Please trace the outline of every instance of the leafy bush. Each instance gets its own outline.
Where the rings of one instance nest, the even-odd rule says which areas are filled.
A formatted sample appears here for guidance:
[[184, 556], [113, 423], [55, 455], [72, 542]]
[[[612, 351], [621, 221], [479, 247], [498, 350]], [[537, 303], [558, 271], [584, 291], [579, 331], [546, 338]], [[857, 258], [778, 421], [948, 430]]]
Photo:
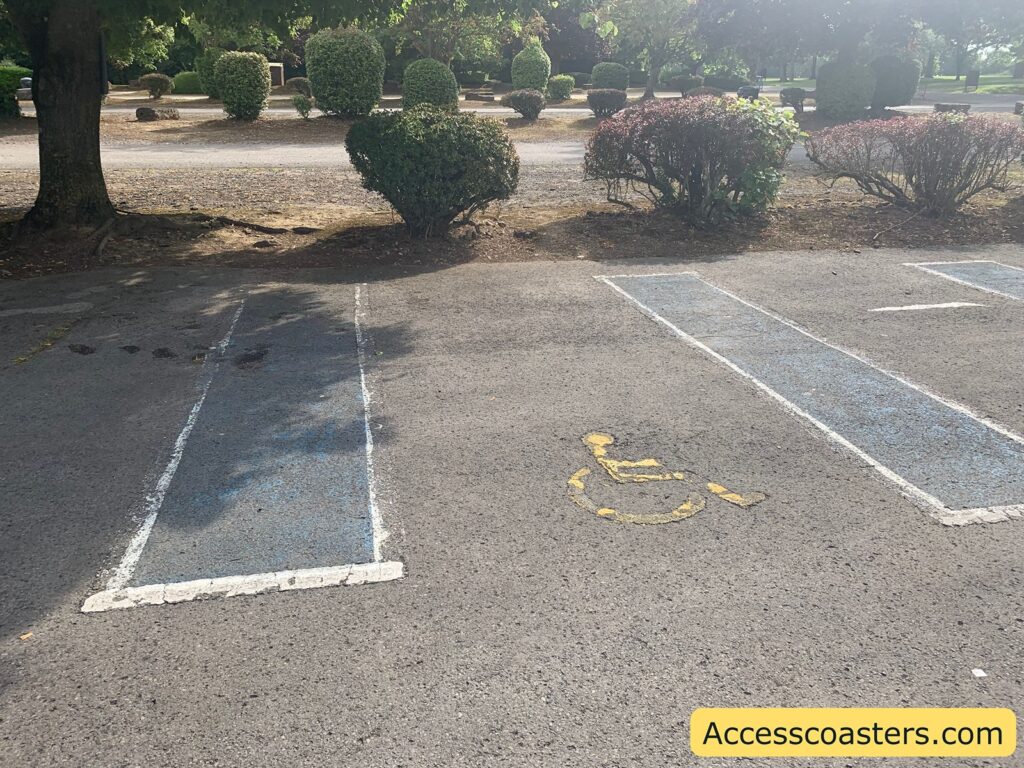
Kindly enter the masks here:
[[708, 87], [728, 92], [736, 92], [740, 87], [752, 85], [751, 81], [746, 78], [737, 75], [719, 74], [714, 75], [708, 75], [704, 77], [704, 85]]
[[780, 90], [780, 101], [782, 106], [790, 106], [796, 108], [796, 111], [802, 112], [805, 100], [807, 99], [807, 91], [799, 87], [787, 87]]
[[909, 104], [913, 101], [920, 81], [922, 69], [920, 63], [916, 60], [893, 55], [878, 57], [871, 65], [876, 81], [871, 106], [873, 110], [881, 110], [887, 107]]
[[606, 182], [609, 200], [624, 202], [622, 194], [625, 189], [639, 192], [660, 207], [669, 209], [697, 224], [712, 224], [730, 216], [764, 210], [777, 194], [782, 178], [782, 167], [800, 131], [791, 114], [779, 112], [767, 103], [708, 97], [641, 103], [600, 124], [588, 143], [585, 159], [585, 177]]
[[568, 74], [575, 80], [575, 87], [582, 89], [590, 85], [592, 81], [591, 73], [573, 72]]
[[871, 103], [875, 87], [875, 75], [869, 67], [860, 65], [842, 65], [836, 62], [830, 62], [819, 66], [816, 89], [816, 99], [817, 111], [827, 117], [840, 120], [852, 120], [864, 117], [864, 112]]
[[191, 71], [182, 71], [173, 77], [173, 92], [179, 94], [200, 94], [204, 93], [198, 73]]
[[549, 97], [554, 101], [564, 101], [570, 99], [575, 85], [575, 80], [571, 75], [563, 74], [553, 76], [549, 79], [547, 91]]
[[587, 97], [588, 105], [595, 115], [600, 118], [610, 117], [621, 110], [625, 106], [627, 99], [627, 94], [625, 90], [609, 89], [595, 89], [588, 90]]
[[989, 117], [954, 114], [934, 114], [921, 118], [906, 117], [883, 121], [877, 120], [838, 126], [813, 135], [807, 142], [808, 157], [833, 179], [850, 178], [865, 193], [898, 205], [918, 210], [933, 216], [950, 216], [970, 198], [985, 190], [1003, 191], [1009, 187], [1009, 168], [1024, 151], [1024, 128]]
[[542, 47], [539, 41], [533, 41], [514, 57], [512, 63], [512, 85], [514, 90], [536, 90], [542, 93], [546, 90], [551, 68], [550, 59]]
[[32, 76], [32, 71], [16, 66], [0, 66], [0, 117], [20, 117], [20, 109], [17, 102], [16, 95], [19, 88], [21, 78]]
[[230, 117], [242, 120], [256, 120], [266, 105], [271, 89], [270, 71], [266, 57], [258, 53], [231, 51], [223, 54], [217, 61], [215, 68], [215, 77], [224, 105], [224, 109]]
[[686, 95], [686, 93], [695, 89], [703, 87], [705, 82], [703, 77], [695, 75], [684, 75], [676, 75], [670, 79], [668, 84], [671, 89], [677, 91], [682, 95]]
[[309, 119], [309, 116], [315, 104], [314, 100], [310, 97], [302, 93], [296, 93], [292, 98], [292, 103], [298, 114], [304, 119]]
[[435, 236], [444, 234], [458, 216], [467, 218], [493, 201], [507, 199], [518, 185], [519, 161], [512, 143], [498, 123], [471, 113], [461, 113], [423, 105], [409, 110], [376, 113], [351, 127], [346, 139], [346, 148], [367, 189], [381, 194], [392, 204], [414, 236]]
[[720, 98], [725, 96], [725, 92], [719, 89], [705, 86], [702, 86], [683, 93], [683, 96], [687, 98], [692, 98], [710, 96]]
[[291, 92], [309, 97], [312, 97], [312, 91], [309, 79], [305, 77], [291, 77], [285, 83], [285, 89]]
[[427, 58], [414, 61], [406, 68], [403, 80], [403, 108], [408, 109], [424, 103], [456, 111], [458, 107], [459, 87], [454, 74], [446, 65], [434, 59]]
[[456, 74], [456, 78], [459, 84], [469, 87], [478, 87], [486, 84], [488, 77], [488, 73], [480, 70], [467, 70]]
[[510, 107], [527, 120], [535, 120], [546, 105], [544, 95], [537, 90], [523, 90], [513, 91], [503, 96], [501, 100], [502, 106]]
[[141, 87], [148, 91], [149, 95], [152, 99], [159, 99], [163, 96], [170, 93], [174, 90], [174, 84], [170, 77], [164, 74], [158, 73], [150, 73], [139, 78], [139, 83]]
[[602, 62], [593, 66], [591, 84], [594, 89], [615, 90], [626, 91], [629, 85], [630, 75], [628, 68], [615, 62]]
[[346, 117], [367, 116], [378, 104], [382, 95], [386, 63], [383, 49], [375, 39], [364, 31], [353, 28], [323, 29], [309, 38], [305, 45], [306, 67], [312, 93], [320, 109], [329, 114]]
[[196, 70], [200, 80], [202, 92], [213, 98], [220, 98], [220, 91], [216, 79], [216, 62], [225, 52], [222, 48], [212, 47], [203, 50], [196, 58]]

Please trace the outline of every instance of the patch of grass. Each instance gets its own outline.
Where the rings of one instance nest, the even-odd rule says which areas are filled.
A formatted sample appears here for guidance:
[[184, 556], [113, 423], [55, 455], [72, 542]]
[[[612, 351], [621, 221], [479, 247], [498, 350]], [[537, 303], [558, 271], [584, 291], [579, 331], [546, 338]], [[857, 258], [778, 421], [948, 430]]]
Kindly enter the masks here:
[[[978, 89], [970, 92], [986, 94], [1003, 94], [1024, 93], [1024, 80], [1017, 79], [1004, 75], [982, 75]], [[922, 79], [918, 89], [919, 93], [964, 93], [966, 79], [962, 78], [958, 81], [952, 76], [941, 76], [930, 79]]]

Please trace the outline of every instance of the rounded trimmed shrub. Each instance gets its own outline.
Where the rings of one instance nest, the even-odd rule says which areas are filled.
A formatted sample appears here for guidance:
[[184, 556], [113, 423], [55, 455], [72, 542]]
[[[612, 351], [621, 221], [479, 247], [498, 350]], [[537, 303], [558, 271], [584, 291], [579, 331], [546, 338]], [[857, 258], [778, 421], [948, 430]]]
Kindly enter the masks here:
[[410, 109], [423, 103], [451, 110], [458, 110], [459, 87], [453, 71], [441, 62], [431, 58], [415, 60], [406, 68], [403, 79], [403, 109]]
[[697, 75], [692, 75], [685, 74], [672, 77], [669, 81], [669, 87], [673, 90], [679, 91], [680, 95], [684, 95], [688, 92], [704, 86], [704, 78]]
[[801, 130], [790, 113], [780, 112], [766, 102], [739, 101], [728, 98], [703, 97], [699, 98], [643, 102], [601, 123], [589, 140], [584, 162], [585, 178], [606, 182], [609, 200], [625, 202], [621, 193], [642, 186], [656, 205], [672, 211], [698, 225], [712, 224], [732, 216], [763, 211], [774, 199], [783, 180], [782, 168]]
[[614, 62], [601, 62], [594, 66], [592, 72], [591, 87], [595, 89], [609, 89], [623, 91], [628, 89], [630, 77], [629, 68]]
[[864, 113], [871, 103], [875, 88], [876, 77], [869, 67], [861, 65], [845, 65], [834, 62], [829, 62], [819, 66], [816, 88], [816, 103], [817, 111], [827, 117], [839, 120], [852, 120], [864, 117]]
[[203, 50], [196, 58], [196, 70], [199, 77], [202, 91], [211, 98], [220, 98], [220, 90], [217, 85], [215, 68], [217, 60], [226, 52], [223, 48], [212, 47]]
[[200, 94], [204, 93], [198, 73], [193, 71], [182, 71], [173, 77], [173, 92], [179, 94]]
[[704, 76], [704, 85], [708, 87], [728, 92], [735, 92], [741, 87], [752, 85], [751, 81], [741, 76], [725, 74], [720, 74], [716, 75], [708, 75]]
[[894, 55], [887, 55], [876, 59], [870, 64], [876, 80], [871, 106], [873, 110], [881, 110], [888, 107], [910, 104], [916, 94], [922, 71], [921, 65], [917, 60]]
[[25, 77], [30, 77], [32, 74], [31, 70], [16, 66], [0, 66], [0, 118], [9, 117], [19, 117], [21, 113], [17, 100], [17, 91], [20, 87], [20, 80]]
[[627, 99], [627, 94], [625, 90], [615, 89], [603, 89], [591, 88], [587, 94], [588, 105], [595, 115], [600, 118], [610, 117], [621, 110], [625, 106]]
[[174, 89], [174, 84], [170, 77], [164, 74], [158, 73], [150, 73], [139, 78], [139, 85], [147, 91], [152, 99], [159, 99], [163, 96], [171, 93]]
[[302, 119], [307, 120], [315, 104], [312, 98], [302, 93], [295, 93], [292, 98], [292, 104], [296, 111]]
[[382, 97], [386, 61], [382, 47], [373, 37], [360, 29], [350, 28], [325, 29], [311, 36], [305, 44], [305, 61], [312, 92], [320, 109], [328, 114], [346, 117], [364, 116], [370, 114]]
[[497, 122], [471, 113], [461, 113], [425, 105], [399, 112], [378, 112], [352, 126], [346, 138], [346, 148], [354, 166], [361, 175], [364, 187], [385, 197], [403, 219], [412, 235], [422, 237], [444, 235], [457, 217], [467, 218], [492, 202], [509, 198], [518, 185], [519, 160], [511, 140]]
[[570, 99], [575, 85], [575, 80], [572, 75], [564, 74], [560, 74], [551, 77], [548, 81], [547, 93], [552, 101], [564, 101]]
[[250, 52], [229, 51], [220, 56], [215, 66], [215, 76], [225, 110], [230, 117], [241, 120], [254, 120], [258, 118], [266, 105], [271, 91], [271, 79], [267, 58], [261, 54]]
[[290, 78], [285, 83], [285, 90], [308, 97], [312, 97], [312, 92], [309, 78], [299, 76]]
[[542, 93], [546, 91], [551, 68], [550, 58], [544, 50], [540, 42], [535, 40], [514, 57], [512, 63], [512, 85], [514, 90], [536, 90]]
[[545, 96], [539, 91], [528, 89], [511, 92], [503, 96], [500, 102], [502, 106], [510, 107], [527, 120], [536, 120], [546, 105]]

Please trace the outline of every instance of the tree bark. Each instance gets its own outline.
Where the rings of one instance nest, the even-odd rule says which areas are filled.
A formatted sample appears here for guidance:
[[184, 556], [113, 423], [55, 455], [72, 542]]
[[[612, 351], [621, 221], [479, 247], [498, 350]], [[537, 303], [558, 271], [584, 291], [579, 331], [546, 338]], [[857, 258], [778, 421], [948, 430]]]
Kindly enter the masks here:
[[48, 229], [63, 226], [96, 226], [112, 218], [115, 213], [107, 192], [100, 159], [99, 123], [103, 81], [100, 16], [95, 0], [52, 0], [48, 8], [40, 9], [38, 0], [7, 0], [6, 7], [25, 40], [33, 64], [32, 93], [36, 109], [39, 136], [40, 184], [37, 198], [25, 221], [35, 228]]
[[646, 87], [642, 99], [651, 99], [655, 97], [655, 93], [662, 65], [657, 65], [650, 63]]

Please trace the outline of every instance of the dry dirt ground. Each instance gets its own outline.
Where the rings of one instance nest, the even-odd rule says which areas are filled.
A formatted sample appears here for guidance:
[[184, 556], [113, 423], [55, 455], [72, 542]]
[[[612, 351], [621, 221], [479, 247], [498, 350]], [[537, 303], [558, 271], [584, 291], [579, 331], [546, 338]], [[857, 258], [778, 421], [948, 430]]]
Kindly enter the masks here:
[[[296, 267], [367, 263], [441, 263], [622, 258], [632, 253], [652, 257], [801, 249], [837, 249], [854, 253], [865, 248], [1024, 242], [1024, 192], [981, 195], [951, 221], [924, 219], [863, 196], [848, 182], [830, 188], [803, 165], [790, 166], [778, 203], [765, 215], [708, 230], [696, 230], [664, 214], [647, 210], [639, 197], [634, 211], [607, 203], [603, 185], [583, 180], [581, 167], [556, 163], [523, 166], [519, 191], [512, 199], [485, 212], [476, 227], [462, 227], [443, 243], [410, 241], [384, 199], [361, 188], [358, 175], [351, 167], [195, 169], [111, 169], [106, 174], [111, 197], [124, 214], [113, 228], [95, 238], [95, 263], [121, 265], [200, 263], [215, 265]], [[248, 126], [194, 115], [175, 122], [139, 123], [123, 115], [105, 115], [101, 127], [105, 144], [152, 142], [205, 143], [250, 141], [322, 144], [343, 141], [347, 123], [326, 118], [303, 121], [270, 116]], [[17, 218], [30, 205], [38, 186], [34, 170], [0, 170], [0, 244], [0, 278], [81, 268], [83, 255], [63, 259], [64, 242], [34, 241], [30, 249], [9, 247]], [[585, 140], [596, 123], [591, 117], [558, 116], [528, 124], [517, 118], [500, 118], [516, 141]], [[33, 141], [34, 120], [24, 119], [0, 125], [0, 141]], [[232, 224], [211, 214], [256, 226]]]

